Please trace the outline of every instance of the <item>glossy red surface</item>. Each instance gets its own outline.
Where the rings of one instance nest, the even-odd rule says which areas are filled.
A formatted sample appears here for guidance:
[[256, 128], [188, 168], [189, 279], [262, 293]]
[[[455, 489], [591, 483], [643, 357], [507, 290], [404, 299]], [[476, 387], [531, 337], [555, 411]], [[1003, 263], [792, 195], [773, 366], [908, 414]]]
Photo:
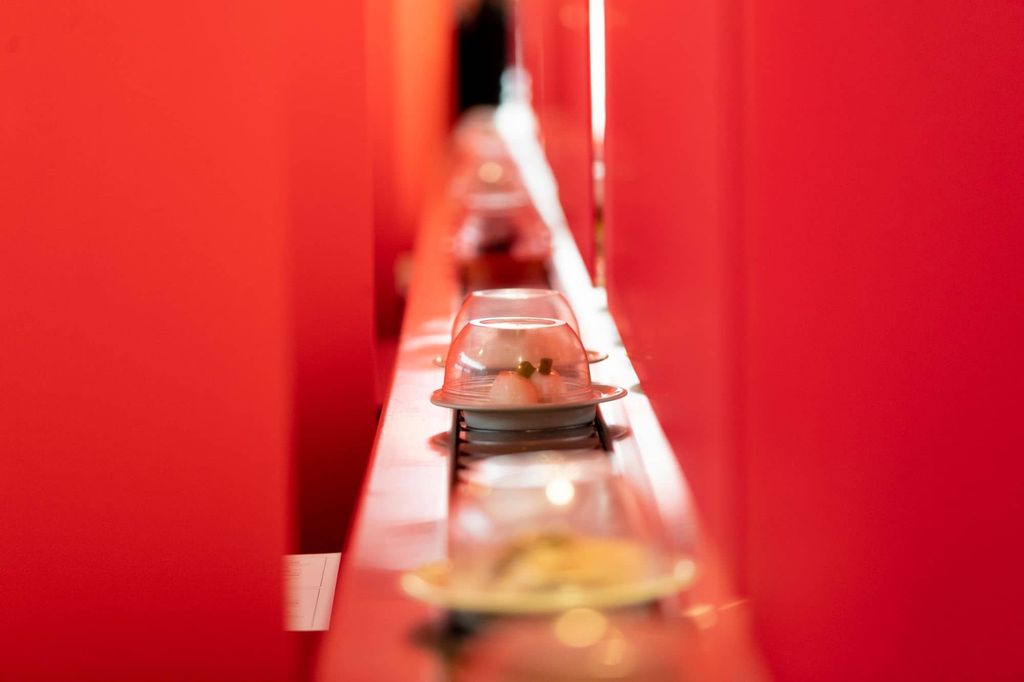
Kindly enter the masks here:
[[515, 4], [517, 38], [523, 67], [530, 73], [532, 88], [532, 104], [539, 120], [541, 137], [547, 158], [558, 184], [559, 197], [566, 220], [589, 272], [593, 277], [595, 252], [593, 187], [593, 139], [591, 125], [588, 22], [588, 0], [518, 0]]
[[1023, 672], [1021, 559], [1011, 540], [1023, 535], [1015, 387], [1021, 384], [1019, 296], [1024, 174], [1024, 8], [1017, 3], [843, 6], [808, 2], [690, 3], [608, 1], [608, 293], [630, 355], [691, 481], [707, 524], [739, 565], [766, 657], [779, 680], [1018, 679]]
[[742, 242], [738, 227], [736, 127], [733, 120], [740, 94], [734, 73], [729, 70], [729, 37], [736, 27], [720, 3], [652, 2], [643, 6], [610, 0], [606, 8], [607, 43], [606, 222], [606, 268], [609, 302], [630, 355], [692, 485], [709, 532], [733, 561], [738, 561], [741, 505], [737, 451], [741, 438], [739, 377], [741, 353], [738, 347], [743, 283], [739, 266]]
[[285, 102], [288, 134], [287, 181], [291, 299], [292, 359], [294, 366], [294, 412], [295, 482], [299, 513], [299, 535], [295, 552], [333, 552], [342, 549], [375, 434], [377, 411], [374, 320], [374, 227], [368, 109], [365, 14], [362, 3], [338, 3], [327, 0], [305, 0], [284, 9], [279, 30], [286, 48], [287, 89], [279, 95]]
[[373, 0], [360, 3], [366, 7], [368, 40], [370, 115], [375, 232], [376, 312], [378, 331], [383, 336], [397, 338], [401, 323], [406, 285], [396, 268], [399, 258], [406, 259], [411, 252], [419, 218], [432, 187], [427, 180], [436, 177], [444, 152], [447, 133], [452, 121], [452, 58], [455, 9], [453, 1], [393, 0]]
[[[1024, 537], [1019, 386], [1023, 383], [1020, 261], [1024, 253], [1024, 5], [1015, 2], [968, 5], [944, 0], [924, 8], [910, 1], [846, 9], [806, 2], [773, 2], [761, 4], [750, 33], [746, 174], [748, 325], [748, 573], [752, 597], [763, 605], [759, 623], [767, 653], [783, 678], [1007, 680], [1024, 677], [1023, 557], [1011, 538]], [[786, 653], [812, 639], [827, 644], [796, 658]]]
[[1, 5], [0, 92], [0, 270], [4, 283], [0, 308], [0, 519], [0, 678], [7, 680], [93, 680], [290, 679], [280, 612], [280, 557], [286, 548], [291, 369], [288, 360], [287, 214], [281, 68], [276, 56], [275, 3], [209, 3], [183, 11], [181, 6], [129, 2], [5, 3]]
[[168, 10], [132, 3], [65, 3], [61, 9], [26, 2], [3, 6], [2, 87], [12, 105], [2, 108], [1, 267], [8, 286], [2, 307], [3, 385], [0, 497], [4, 504], [3, 548], [0, 679], [294, 679], [294, 656], [281, 629], [280, 556], [292, 548], [293, 498], [299, 497], [302, 548], [339, 550], [375, 430], [371, 208], [362, 5], [310, 1], [296, 4], [263, 3]]

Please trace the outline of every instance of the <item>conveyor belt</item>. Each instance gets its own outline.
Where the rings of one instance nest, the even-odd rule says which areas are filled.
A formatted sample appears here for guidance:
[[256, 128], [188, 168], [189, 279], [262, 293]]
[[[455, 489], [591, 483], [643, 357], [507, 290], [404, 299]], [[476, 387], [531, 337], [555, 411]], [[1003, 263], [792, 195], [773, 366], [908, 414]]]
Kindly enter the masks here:
[[594, 420], [588, 423], [564, 427], [532, 430], [504, 431], [469, 428], [461, 411], [453, 410], [451, 431], [434, 438], [436, 443], [447, 448], [451, 474], [451, 490], [455, 490], [458, 480], [458, 471], [463, 468], [467, 460], [490, 456], [550, 450], [584, 450], [595, 449], [611, 452], [614, 438], [623, 434], [623, 429], [609, 429], [598, 409]]

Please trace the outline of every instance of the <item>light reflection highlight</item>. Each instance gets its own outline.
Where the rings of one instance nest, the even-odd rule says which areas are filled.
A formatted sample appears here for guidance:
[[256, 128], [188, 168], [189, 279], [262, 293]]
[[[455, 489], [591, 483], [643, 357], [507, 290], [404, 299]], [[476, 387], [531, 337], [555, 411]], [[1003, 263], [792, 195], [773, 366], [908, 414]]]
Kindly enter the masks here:
[[684, 611], [683, 615], [691, 619], [697, 628], [703, 630], [708, 629], [717, 624], [718, 618], [714, 605], [705, 603], [691, 606]]
[[567, 611], [558, 617], [554, 624], [554, 633], [558, 640], [565, 645], [574, 648], [582, 648], [592, 646], [601, 640], [608, 628], [607, 618], [599, 612], [589, 608], [575, 608]]
[[695, 562], [689, 559], [681, 559], [675, 565], [673, 570], [674, 576], [679, 583], [681, 588], [685, 588], [692, 584], [696, 576], [696, 566]]
[[478, 177], [483, 181], [489, 183], [496, 183], [502, 178], [503, 170], [500, 164], [492, 161], [488, 161], [480, 165], [478, 169]]
[[575, 488], [572, 482], [564, 478], [554, 478], [545, 486], [545, 494], [548, 500], [553, 504], [557, 506], [565, 506], [572, 502], [575, 495]]
[[592, 676], [599, 679], [629, 679], [636, 666], [634, 648], [629, 642], [624, 634], [616, 628], [610, 628], [608, 635], [595, 649], [595, 654], [591, 659], [589, 671]]

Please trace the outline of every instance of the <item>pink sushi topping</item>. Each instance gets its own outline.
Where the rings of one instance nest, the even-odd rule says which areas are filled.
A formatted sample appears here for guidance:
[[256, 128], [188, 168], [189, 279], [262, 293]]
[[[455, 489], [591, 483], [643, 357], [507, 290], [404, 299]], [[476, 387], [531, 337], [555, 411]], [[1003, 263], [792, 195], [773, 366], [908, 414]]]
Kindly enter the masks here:
[[[499, 404], [525, 405], [540, 402], [538, 390], [531, 381], [519, 371], [504, 370], [498, 373], [490, 390], [490, 397], [493, 402]], [[533, 369], [531, 364], [529, 373], [533, 374]]]

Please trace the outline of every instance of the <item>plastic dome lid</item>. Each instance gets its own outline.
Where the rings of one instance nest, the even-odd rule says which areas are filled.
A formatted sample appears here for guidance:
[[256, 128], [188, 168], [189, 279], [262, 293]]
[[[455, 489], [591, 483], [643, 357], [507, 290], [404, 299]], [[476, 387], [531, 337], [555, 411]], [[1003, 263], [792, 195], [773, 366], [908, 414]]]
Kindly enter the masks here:
[[536, 317], [496, 317], [470, 320], [457, 335], [448, 353], [443, 387], [440, 393], [444, 399], [484, 409], [488, 407], [525, 407], [585, 401], [592, 397], [591, 382], [587, 355], [577, 335], [565, 320]]
[[480, 290], [473, 292], [466, 297], [455, 319], [452, 330], [453, 340], [471, 319], [502, 317], [535, 317], [556, 319], [565, 321], [575, 334], [579, 335], [579, 327], [570, 305], [566, 299], [560, 292], [550, 289], [516, 288]]
[[468, 211], [454, 236], [454, 250], [457, 260], [465, 262], [487, 254], [508, 256], [517, 261], [542, 261], [550, 254], [550, 233], [532, 204], [525, 204], [510, 209]]
[[488, 159], [468, 159], [459, 163], [454, 172], [451, 184], [451, 192], [468, 210], [491, 210], [516, 208], [530, 203], [530, 198], [518, 170], [511, 159], [497, 157]]
[[461, 154], [467, 157], [484, 158], [490, 158], [508, 155], [507, 149], [498, 131], [496, 124], [496, 108], [492, 106], [478, 105], [465, 111], [455, 125], [451, 138], [452, 146], [456, 154]]

